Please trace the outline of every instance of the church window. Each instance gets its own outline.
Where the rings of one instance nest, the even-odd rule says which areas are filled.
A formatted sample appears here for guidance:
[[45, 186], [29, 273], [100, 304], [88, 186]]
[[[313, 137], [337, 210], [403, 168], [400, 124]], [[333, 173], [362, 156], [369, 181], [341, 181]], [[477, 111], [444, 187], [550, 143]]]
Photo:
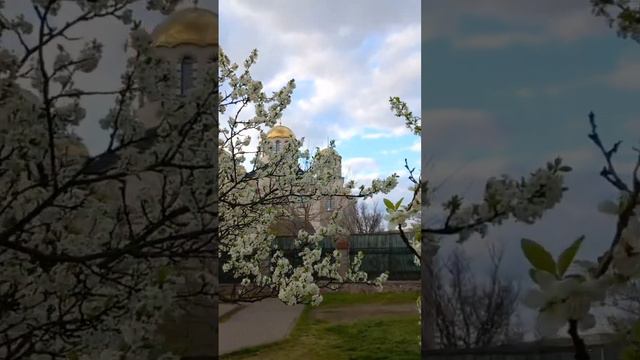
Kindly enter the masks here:
[[332, 211], [334, 208], [333, 199], [332, 197], [328, 197], [326, 200], [326, 210], [328, 211]]
[[180, 68], [180, 90], [181, 95], [185, 95], [187, 91], [193, 87], [194, 65], [195, 62], [193, 58], [189, 56], [185, 56], [182, 60]]

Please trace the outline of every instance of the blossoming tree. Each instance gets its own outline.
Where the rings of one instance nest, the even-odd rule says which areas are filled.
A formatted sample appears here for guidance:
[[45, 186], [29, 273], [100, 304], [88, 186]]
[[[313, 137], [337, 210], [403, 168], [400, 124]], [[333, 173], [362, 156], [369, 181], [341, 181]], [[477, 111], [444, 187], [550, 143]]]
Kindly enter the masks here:
[[[205, 300], [216, 304], [218, 255], [222, 256], [224, 268], [242, 279], [246, 289], [232, 298], [253, 300], [274, 294], [287, 303], [321, 301], [319, 287], [350, 281], [367, 281], [365, 273], [358, 271], [359, 257], [347, 273], [339, 272], [339, 254], [321, 254], [319, 241], [340, 231], [334, 222], [312, 234], [301, 232], [296, 242], [298, 262], [291, 262], [273, 247], [273, 237], [266, 229], [290, 205], [327, 196], [365, 197], [394, 188], [396, 176], [373, 181], [370, 187], [336, 186], [328, 169], [335, 164], [333, 157], [300, 151], [300, 143], [293, 142], [267, 163], [256, 157], [252, 170], [243, 168], [250, 130], [261, 132], [274, 124], [290, 101], [294, 81], [272, 95], [265, 94], [260, 83], [250, 78], [249, 69], [257, 57], [254, 51], [241, 70], [221, 53], [218, 66], [203, 69], [191, 90], [179, 97], [175, 64], [153, 53], [150, 36], [132, 16], [135, 0], [73, 1], [33, 0], [34, 24], [22, 14], [12, 18], [0, 11], [0, 40], [12, 39], [17, 47], [0, 49], [0, 279], [0, 359], [117, 359], [174, 358], [158, 330], [167, 319], [181, 315], [184, 308]], [[80, 50], [72, 50], [81, 41], [68, 33], [101, 18], [114, 18], [131, 28], [125, 69], [118, 89], [80, 89], [75, 82], [79, 73], [90, 74], [99, 66], [103, 47], [97, 40], [89, 40]], [[84, 109], [82, 101], [91, 96], [110, 96], [114, 104], [100, 123], [107, 132], [108, 146], [101, 154], [92, 156], [72, 129], [93, 109]], [[141, 98], [160, 104], [157, 125], [148, 128], [138, 115]], [[150, 11], [172, 12], [178, 0], [150, 0], [145, 3]], [[221, 135], [218, 131], [218, 116], [233, 113]], [[75, 17], [59, 21], [69, 7], [76, 7]], [[238, 117], [249, 106], [255, 111], [249, 119]], [[301, 171], [299, 162], [309, 157], [310, 167]]]
[[[217, 212], [215, 192], [217, 169], [216, 147], [217, 129], [217, 69], [208, 69], [199, 87], [185, 97], [175, 97], [176, 79], [173, 65], [150, 52], [150, 36], [132, 18], [132, 0], [60, 2], [33, 0], [33, 24], [22, 14], [10, 19], [5, 11], [0, 12], [0, 41], [13, 40], [17, 47], [0, 49], [0, 247], [0, 359], [121, 359], [174, 358], [164, 346], [158, 327], [167, 317], [181, 314], [180, 303], [215, 296]], [[102, 45], [94, 38], [75, 51], [82, 42], [68, 33], [99, 19], [115, 19], [131, 29], [126, 66], [118, 89], [79, 89], [74, 81], [79, 73], [91, 74], [101, 62]], [[87, 114], [81, 103], [90, 96], [107, 96], [115, 101], [101, 123], [109, 139], [107, 149], [93, 157], [72, 130]], [[164, 103], [158, 115], [159, 125], [147, 129], [136, 116], [140, 95]], [[177, 1], [147, 1], [148, 10], [169, 13]]]
[[[422, 176], [414, 176], [415, 170], [406, 165], [412, 185], [413, 198], [406, 205], [385, 200], [389, 223], [397, 228], [407, 246], [413, 251], [417, 263], [422, 263], [422, 292], [424, 299], [417, 299], [422, 316], [422, 351], [435, 349], [435, 322], [433, 292], [433, 274], [431, 262], [444, 236], [457, 236], [460, 243], [467, 240], [475, 233], [483, 237], [487, 235], [490, 226], [497, 226], [510, 219], [529, 224], [533, 223], [542, 217], [545, 211], [551, 209], [561, 201], [562, 195], [566, 189], [563, 185], [563, 175], [572, 169], [562, 164], [561, 158], [557, 158], [545, 167], [537, 169], [528, 176], [517, 180], [505, 175], [499, 178], [491, 178], [487, 181], [482, 202], [465, 204], [460, 196], [454, 195], [441, 205], [444, 212], [443, 220], [438, 226], [427, 227], [427, 209], [431, 206], [430, 199], [431, 195], [427, 180]], [[420, 135], [422, 130], [421, 117], [414, 115], [405, 102], [397, 97], [391, 97], [390, 102], [391, 109], [397, 117], [404, 119], [406, 125], [415, 135]], [[411, 239], [407, 234], [407, 227], [414, 235]], [[421, 217], [421, 221], [411, 221]], [[421, 231], [416, 231], [420, 223]]]
[[[373, 180], [370, 186], [356, 188], [353, 180], [344, 185], [336, 181], [336, 160], [330, 152], [319, 151], [312, 156], [308, 150], [301, 150], [301, 142], [293, 138], [281, 151], [269, 153], [268, 161], [250, 147], [252, 136], [265, 141], [265, 130], [274, 126], [291, 100], [296, 83], [292, 80], [270, 96], [265, 93], [260, 81], [252, 79], [250, 71], [257, 58], [255, 49], [241, 67], [231, 61], [223, 52], [220, 56], [220, 115], [231, 114], [221, 130], [219, 150], [220, 247], [224, 270], [242, 281], [243, 288], [232, 294], [222, 295], [229, 300], [255, 301], [270, 296], [277, 296], [288, 305], [307, 301], [317, 305], [321, 300], [320, 288], [347, 282], [368, 282], [366, 274], [358, 270], [362, 256], [357, 257], [348, 272], [341, 274], [339, 254], [337, 250], [330, 254], [322, 254], [321, 241], [326, 238], [336, 238], [345, 232], [340, 226], [340, 212], [335, 212], [328, 225], [315, 229], [313, 235], [303, 229], [299, 231], [293, 247], [300, 262], [291, 261], [275, 245], [275, 236], [268, 230], [279, 218], [295, 216], [295, 208], [303, 210], [306, 204], [331, 196], [351, 199], [366, 198], [382, 192], [387, 193], [396, 186], [397, 178], [395, 174], [383, 179]], [[244, 166], [249, 158], [251, 165], [249, 169]]]

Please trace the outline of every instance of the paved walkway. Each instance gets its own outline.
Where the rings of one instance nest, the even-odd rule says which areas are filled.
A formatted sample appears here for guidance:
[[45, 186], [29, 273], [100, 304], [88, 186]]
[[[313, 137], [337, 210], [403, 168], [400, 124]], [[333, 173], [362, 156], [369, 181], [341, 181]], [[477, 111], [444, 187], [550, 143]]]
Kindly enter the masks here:
[[241, 309], [244, 305], [228, 303], [220, 303], [219, 305], [218, 312], [219, 318], [221, 318], [226, 315], [232, 312], [233, 311], [237, 311]]
[[267, 299], [256, 303], [243, 303], [241, 308], [237, 308], [238, 305], [228, 304], [220, 304], [219, 310], [220, 316], [234, 310], [238, 310], [230, 318], [219, 324], [219, 354], [223, 355], [249, 347], [267, 344], [285, 339], [290, 333], [303, 310], [304, 305], [287, 306], [277, 299]]

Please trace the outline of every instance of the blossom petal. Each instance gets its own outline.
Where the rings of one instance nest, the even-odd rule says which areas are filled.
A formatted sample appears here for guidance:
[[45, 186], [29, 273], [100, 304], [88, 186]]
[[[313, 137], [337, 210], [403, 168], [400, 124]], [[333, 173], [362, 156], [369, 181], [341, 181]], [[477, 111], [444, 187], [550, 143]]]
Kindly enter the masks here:
[[572, 278], [566, 278], [562, 280], [556, 282], [551, 286], [549, 291], [552, 296], [559, 298], [564, 298], [568, 296], [579, 288], [581, 284], [580, 280], [576, 278], [570, 277]]
[[536, 270], [534, 274], [536, 282], [542, 290], [544, 292], [548, 291], [547, 290], [552, 288], [553, 284], [557, 282], [557, 281], [556, 277], [548, 272], [539, 270]]

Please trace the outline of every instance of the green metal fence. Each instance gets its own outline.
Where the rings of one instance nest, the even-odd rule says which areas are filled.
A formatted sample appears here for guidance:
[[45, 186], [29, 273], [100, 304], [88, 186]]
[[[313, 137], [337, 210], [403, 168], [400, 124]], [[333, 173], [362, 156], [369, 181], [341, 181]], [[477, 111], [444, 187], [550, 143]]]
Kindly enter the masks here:
[[388, 233], [364, 234], [355, 234], [350, 237], [350, 256], [353, 258], [360, 250], [364, 255], [361, 270], [367, 272], [370, 278], [375, 277], [388, 270], [390, 280], [420, 280], [420, 267], [414, 263], [414, 256], [410, 249], [404, 243], [399, 233], [395, 232]]
[[[370, 234], [354, 234], [349, 237], [350, 248], [349, 253], [351, 262], [358, 252], [364, 253], [363, 263], [360, 269], [368, 274], [369, 278], [374, 278], [386, 271], [389, 275], [389, 280], [420, 280], [420, 268], [414, 262], [414, 254], [407, 248], [398, 232], [385, 232]], [[296, 253], [300, 251], [294, 248], [294, 237], [278, 237], [275, 244], [293, 264], [298, 265], [300, 260]], [[331, 253], [335, 248], [333, 239], [326, 238], [322, 242], [323, 253]], [[229, 274], [225, 274], [220, 269], [220, 283], [238, 282]]]

